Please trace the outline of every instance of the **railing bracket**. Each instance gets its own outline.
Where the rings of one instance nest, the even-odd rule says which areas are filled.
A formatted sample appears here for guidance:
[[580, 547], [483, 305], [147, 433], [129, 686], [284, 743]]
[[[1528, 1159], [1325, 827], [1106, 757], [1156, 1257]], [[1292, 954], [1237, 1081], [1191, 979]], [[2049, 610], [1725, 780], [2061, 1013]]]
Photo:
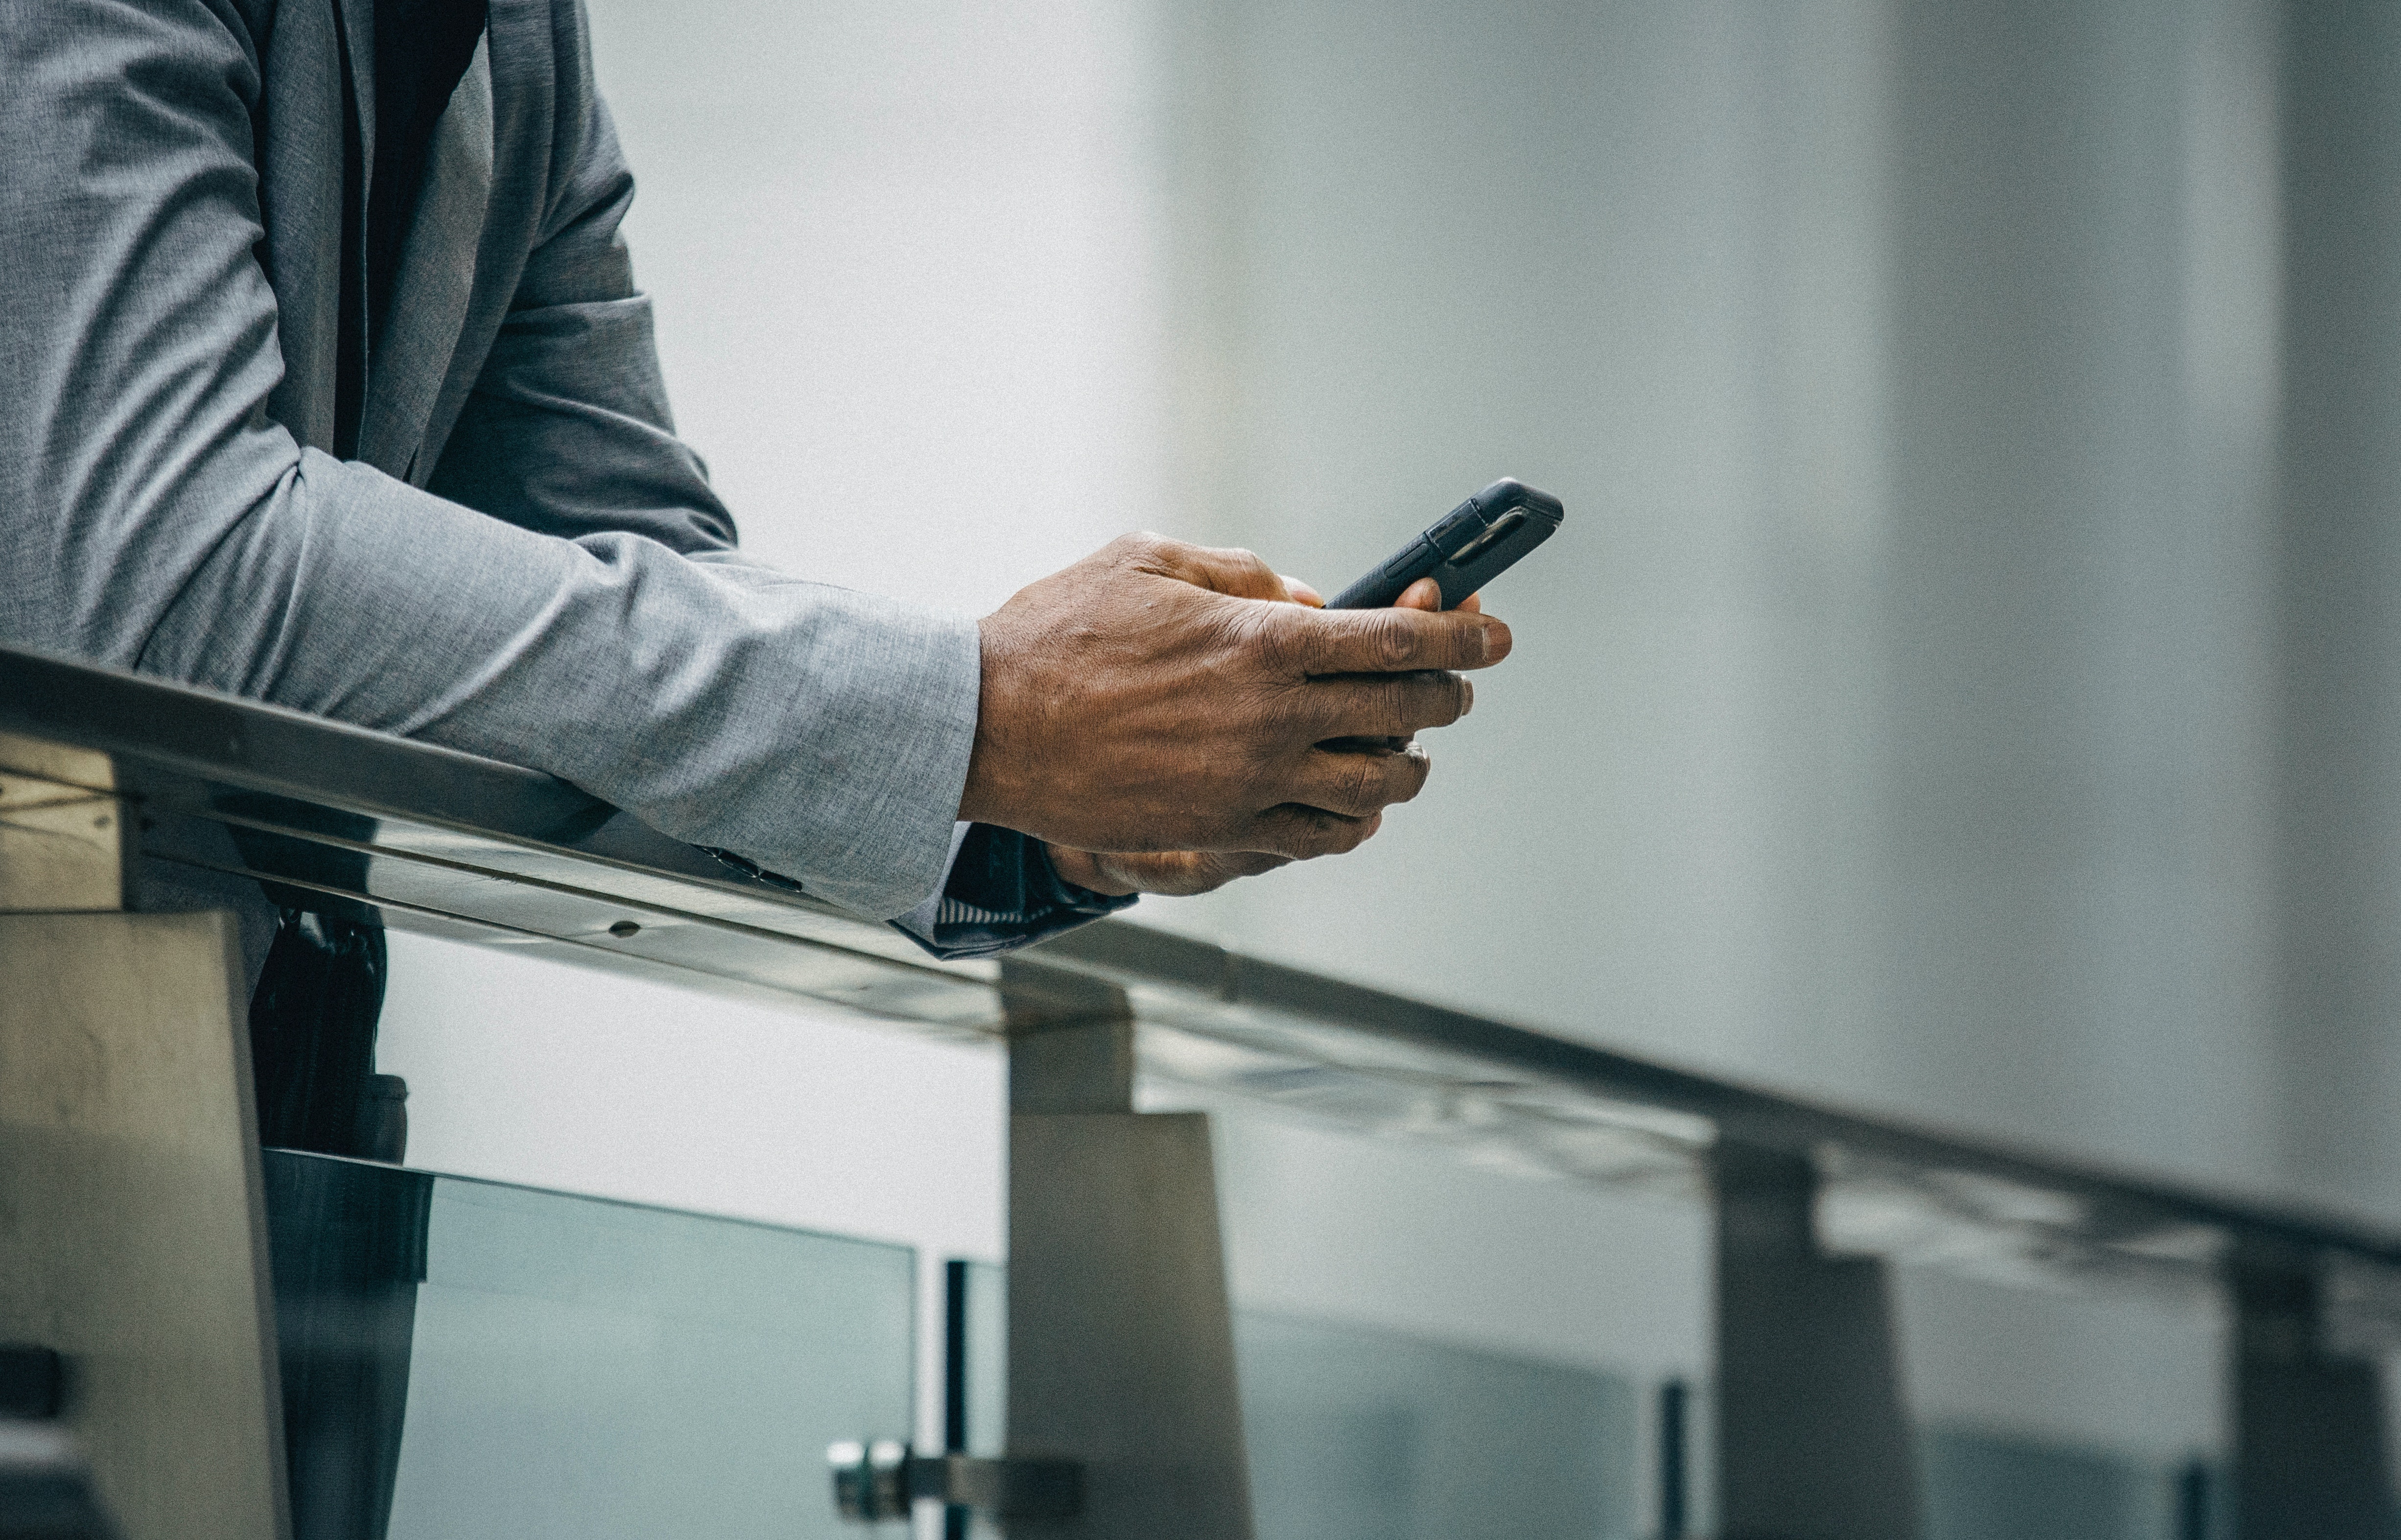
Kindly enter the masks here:
[[866, 1523], [907, 1518], [915, 1501], [932, 1501], [976, 1509], [996, 1518], [1061, 1519], [1076, 1517], [1082, 1509], [1083, 1468], [1078, 1462], [1056, 1459], [989, 1458], [955, 1453], [917, 1454], [909, 1445], [894, 1440], [836, 1442], [828, 1449], [836, 1507], [844, 1520]]

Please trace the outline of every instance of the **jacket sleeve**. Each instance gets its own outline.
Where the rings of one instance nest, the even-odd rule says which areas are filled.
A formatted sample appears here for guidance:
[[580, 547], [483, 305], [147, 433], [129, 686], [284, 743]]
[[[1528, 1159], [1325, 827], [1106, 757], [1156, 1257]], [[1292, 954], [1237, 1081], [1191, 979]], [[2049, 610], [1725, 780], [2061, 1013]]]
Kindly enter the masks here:
[[[227, 0], [0, 0], [8, 42], [0, 56], [0, 637], [255, 698], [547, 770], [637, 813], [675, 838], [736, 852], [859, 912], [889, 917], [913, 908], [941, 885], [975, 722], [979, 662], [973, 624], [720, 558], [732, 536], [692, 460], [674, 446], [650, 375], [569, 390], [560, 380], [649, 353], [641, 304], [608, 274], [622, 254], [562, 179], [557, 227], [528, 271], [527, 303], [512, 316], [449, 489], [491, 502], [500, 518], [301, 444], [268, 409], [282, 370], [275, 299], [255, 254], [263, 232], [254, 146], [260, 84], [249, 31]], [[476, 478], [478, 433], [528, 468], [514, 493]], [[576, 365], [577, 340], [613, 335]]]
[[1017, 949], [1132, 906], [1135, 897], [1104, 895], [1069, 883], [1059, 876], [1039, 840], [1017, 832], [984, 825], [961, 823], [954, 833], [950, 870], [942, 891], [890, 922], [934, 956], [944, 959], [991, 957]]

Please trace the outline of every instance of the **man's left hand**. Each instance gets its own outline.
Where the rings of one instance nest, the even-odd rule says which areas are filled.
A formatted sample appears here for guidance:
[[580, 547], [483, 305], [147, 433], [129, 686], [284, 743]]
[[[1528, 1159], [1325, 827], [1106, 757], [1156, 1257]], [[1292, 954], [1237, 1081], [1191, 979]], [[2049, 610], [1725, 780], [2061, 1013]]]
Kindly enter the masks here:
[[[1291, 863], [1294, 857], [1268, 852], [1091, 852], [1046, 842], [1053, 867], [1063, 881], [1109, 896], [1144, 893], [1165, 896], [1187, 896], [1212, 892], [1238, 878], [1264, 873]], [[1432, 579], [1421, 579], [1402, 594], [1394, 607], [1437, 610], [1441, 605], [1439, 587]], [[1411, 739], [1377, 743], [1346, 740], [1345, 752], [1424, 756], [1424, 750]], [[1324, 599], [1310, 587], [1289, 577], [1282, 579], [1292, 601], [1322, 609]], [[1480, 598], [1472, 595], [1458, 607], [1480, 611]]]

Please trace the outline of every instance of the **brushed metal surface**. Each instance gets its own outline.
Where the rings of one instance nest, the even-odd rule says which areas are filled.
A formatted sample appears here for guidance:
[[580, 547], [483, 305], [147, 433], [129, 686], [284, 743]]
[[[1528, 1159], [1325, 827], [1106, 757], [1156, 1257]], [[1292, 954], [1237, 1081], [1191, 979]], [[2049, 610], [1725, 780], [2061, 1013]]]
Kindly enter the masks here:
[[1083, 1506], [1072, 1518], [1009, 1520], [1008, 1533], [1093, 1540], [1251, 1540], [1251, 1507], [1209, 1124], [1205, 1115], [1133, 1112], [1133, 1033], [1122, 992], [1087, 980], [1064, 988], [1012, 966], [1007, 974], [1011, 1011], [1007, 1449], [1011, 1459], [1068, 1458], [1083, 1465]]
[[255, 1123], [230, 917], [201, 914], [0, 914], [0, 1337], [54, 1347], [67, 1359], [66, 1423], [90, 1459], [100, 1497], [129, 1540], [280, 1540], [288, 1533]]
[[1721, 1137], [1815, 1162], [1831, 1247], [2043, 1288], [2141, 1291], [2177, 1306], [2222, 1295], [2221, 1262], [2239, 1237], [2322, 1249], [2340, 1259], [2357, 1284], [2341, 1303], [2360, 1331], [2401, 1342], [2401, 1233], [2287, 1199], [2190, 1183], [1815, 1103], [1242, 955], [1190, 938], [1112, 920], [1065, 934], [1009, 962], [935, 962], [893, 931], [675, 841], [573, 787], [536, 772], [222, 695], [17, 648], [0, 647], [0, 730], [113, 765], [117, 792], [140, 816], [142, 853], [366, 901], [396, 926], [755, 1000], [806, 1000], [947, 1039], [995, 1042], [1031, 1018], [1070, 1019], [1095, 988], [1121, 991], [1136, 1021], [1135, 1056], [1142, 1074], [1226, 1091], [1375, 1134], [1445, 1147], [1482, 1165], [1694, 1201], [1709, 1200], [1708, 1151]]
[[2246, 1247], [2227, 1261], [2234, 1312], [2230, 1345], [2235, 1464], [2235, 1533], [2244, 1540], [2388, 1540], [2401, 1530], [2392, 1481], [2387, 1396], [2378, 1355], [2344, 1342], [2327, 1308], [2334, 1280], [2309, 1254]]
[[113, 764], [108, 755], [45, 740], [0, 731], [0, 911], [111, 911], [122, 908], [126, 894], [127, 848]]
[[1919, 1540], [1924, 1532], [1912, 1432], [1903, 1401], [1897, 1334], [1886, 1264], [1878, 1259], [1829, 1257], [1819, 1249], [1816, 1220], [1818, 1176], [1811, 1164], [1777, 1152], [1722, 1145], [1711, 1162], [1717, 1191], [1718, 1486], [1721, 1533], [1729, 1540]]
[[1008, 1451], [1011, 1457], [1071, 1457], [1084, 1465], [1084, 1511], [1072, 1519], [1011, 1520], [1008, 1534], [1098, 1540], [1252, 1540], [1250, 1504], [1208, 1122], [1202, 1114], [1018, 1113], [1010, 1119]]

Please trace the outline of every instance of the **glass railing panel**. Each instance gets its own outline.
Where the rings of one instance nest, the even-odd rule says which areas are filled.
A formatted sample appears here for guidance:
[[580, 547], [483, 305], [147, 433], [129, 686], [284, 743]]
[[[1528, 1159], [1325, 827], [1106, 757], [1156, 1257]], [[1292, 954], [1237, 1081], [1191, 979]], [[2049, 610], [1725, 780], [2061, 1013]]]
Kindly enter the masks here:
[[1637, 1390], [1628, 1381], [1594, 1370], [1512, 1357], [1396, 1334], [1244, 1312], [1236, 1317], [1237, 1346], [1258, 1540], [1621, 1540], [1638, 1530]]
[[970, 1261], [963, 1264], [965, 1292], [962, 1323], [964, 1330], [962, 1371], [966, 1423], [964, 1447], [968, 1453], [996, 1457], [1005, 1450], [1007, 1408], [1007, 1269], [1001, 1265]]
[[[1236, 1312], [1235, 1335], [1258, 1540], [1620, 1540], [1639, 1533], [1638, 1387], [1619, 1376], [1388, 1332], [1258, 1312]], [[953, 1316], [967, 1335], [951, 1349], [954, 1370], [964, 1370], [967, 1448], [977, 1453], [998, 1452], [1006, 1438], [1006, 1268], [967, 1262], [965, 1310]], [[954, 1533], [982, 1535], [995, 1532], [962, 1521]]]
[[903, 1248], [716, 1218], [282, 1152], [268, 1152], [267, 1181], [294, 1477], [296, 1540], [377, 1533], [377, 1509], [389, 1510], [389, 1540], [588, 1540], [702, 1533], [723, 1540], [832, 1540], [843, 1532], [829, 1499], [823, 1451], [835, 1439], [902, 1435], [912, 1423], [913, 1253]]
[[[1563, 1186], [1459, 1172], [1426, 1154], [1338, 1134], [1302, 1132], [1222, 1116], [1215, 1129], [1224, 1221], [1232, 1256], [1237, 1361], [1257, 1540], [1629, 1540], [1651, 1530], [1656, 1503], [1655, 1383], [1611, 1369], [1610, 1346], [1659, 1357], [1685, 1345], [1684, 1316], [1702, 1281], [1693, 1268], [1612, 1273], [1598, 1264], [1630, 1240], [1621, 1231], [1576, 1235], [1533, 1258], [1510, 1244], [1544, 1228], [1556, 1236], [1605, 1217]], [[1005, 1435], [1006, 1269], [965, 1266], [967, 1342], [954, 1344], [972, 1450], [997, 1448]], [[1676, 1290], [1677, 1309], [1627, 1304], [1630, 1281]], [[1681, 1210], [1650, 1211], [1653, 1222], [1683, 1220]]]
[[[1005, 1266], [981, 1261], [953, 1261], [946, 1282], [945, 1440], [973, 1455], [996, 1458], [1006, 1451], [1007, 1416], [1008, 1272]], [[997, 1540], [1004, 1533], [995, 1519], [954, 1506], [943, 1511], [943, 1540]]]
[[2157, 1463], [2089, 1446], [1975, 1428], [1937, 1424], [1921, 1429], [1918, 1439], [1928, 1540], [2218, 1540], [2231, 1516], [2222, 1475], [2213, 1467]]
[[[1708, 1235], [1701, 1210], [1546, 1177], [1530, 1180], [1519, 1164], [1493, 1169], [1403, 1142], [1357, 1134], [1345, 1120], [1305, 1118], [1179, 1085], [1145, 1082], [1147, 1106], [1198, 1106], [1211, 1114], [1260, 1540], [1336, 1534], [1606, 1540], [1653, 1533], [1663, 1504], [1657, 1394], [1660, 1381], [1705, 1382]], [[1694, 1479], [1682, 1512], [1695, 1533], [1712, 1515]], [[1690, 1443], [1687, 1471], [1705, 1469], [1706, 1444]]]
[[2231, 1521], [2231, 1495], [2221, 1471], [2228, 1444], [2223, 1359], [2227, 1322], [2217, 1311], [2163, 1308], [2161, 1291], [2122, 1274], [2081, 1294], [2023, 1287], [2012, 1270], [1990, 1283], [1932, 1269], [1895, 1268], [1890, 1274], [1904, 1376], [1913, 1413], [1928, 1540], [2216, 1540], [2214, 1525]]

